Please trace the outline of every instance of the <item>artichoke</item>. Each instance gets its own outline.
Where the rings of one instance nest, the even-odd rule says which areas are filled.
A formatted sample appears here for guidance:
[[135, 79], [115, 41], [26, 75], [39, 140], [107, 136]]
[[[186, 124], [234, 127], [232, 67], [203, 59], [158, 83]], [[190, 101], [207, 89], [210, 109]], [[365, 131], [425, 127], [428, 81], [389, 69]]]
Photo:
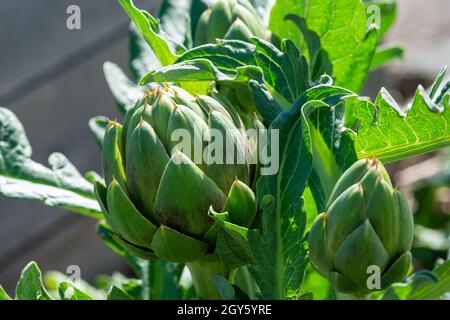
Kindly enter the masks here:
[[266, 39], [270, 38], [270, 32], [268, 31], [256, 10], [248, 0], [217, 0], [212, 7], [206, 10], [201, 16], [197, 26], [195, 41], [196, 46], [209, 43], [214, 43], [217, 39], [240, 40], [250, 42], [250, 39], [255, 36], [261, 38]]
[[[144, 259], [160, 259], [182, 263], [194, 261], [214, 252], [217, 238], [217, 221], [212, 218], [210, 208], [227, 214], [228, 223], [248, 228], [253, 223], [257, 210], [255, 196], [250, 186], [255, 178], [254, 166], [249, 163], [249, 144], [239, 117], [230, 105], [207, 96], [193, 96], [180, 88], [167, 85], [150, 92], [126, 113], [123, 126], [115, 121], [110, 121], [105, 134], [102, 150], [102, 157], [105, 185], [96, 183], [96, 193], [106, 220], [111, 228], [111, 237], [132, 254]], [[225, 134], [235, 148], [233, 161], [225, 164], [202, 157], [209, 150], [205, 145], [205, 137], [211, 137], [213, 131]], [[193, 141], [191, 148], [180, 149], [173, 136], [179, 128], [185, 131]], [[222, 143], [223, 150], [214, 149], [225, 153], [226, 143]]]
[[[412, 214], [404, 196], [400, 191], [393, 188], [388, 175], [381, 163], [375, 159], [364, 159], [357, 162], [344, 173], [335, 186], [328, 202], [326, 211], [317, 217], [310, 231], [310, 255], [312, 264], [317, 272], [328, 279], [336, 290], [343, 293], [358, 295], [364, 295], [375, 289], [383, 289], [395, 282], [400, 282], [406, 276], [411, 264], [411, 255], [410, 251], [413, 239], [414, 229]], [[370, 270], [375, 266], [380, 271], [379, 288], [371, 288], [367, 281], [371, 275]]]

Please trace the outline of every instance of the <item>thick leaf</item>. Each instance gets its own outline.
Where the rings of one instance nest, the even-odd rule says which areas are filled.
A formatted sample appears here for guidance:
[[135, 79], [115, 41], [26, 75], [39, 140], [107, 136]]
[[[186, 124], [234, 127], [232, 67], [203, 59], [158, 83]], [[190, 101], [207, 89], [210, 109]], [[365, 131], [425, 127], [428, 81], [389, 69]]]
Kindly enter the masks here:
[[385, 88], [381, 90], [374, 104], [367, 100], [361, 100], [351, 109], [358, 128], [355, 144], [359, 158], [376, 156], [385, 163], [396, 161], [436, 150], [450, 145], [450, 112], [445, 103], [450, 95], [450, 84], [441, 85], [442, 77], [440, 75], [429, 93], [420, 85], [413, 100], [406, 109], [402, 109]]
[[127, 300], [134, 300], [130, 295], [121, 289], [115, 286], [112, 286], [110, 291], [108, 292], [107, 299], [110, 300], [116, 301]]
[[[251, 233], [249, 235], [250, 246], [257, 264], [251, 269], [264, 299], [294, 299], [298, 298], [306, 264], [305, 234], [306, 216], [303, 206], [302, 196], [312, 169], [312, 150], [308, 126], [301, 112], [301, 106], [296, 106], [281, 113], [271, 126], [270, 135], [275, 133], [277, 129], [279, 133], [279, 146], [280, 164], [279, 171], [274, 175], [261, 176], [257, 184], [257, 195], [260, 206], [263, 211], [262, 218], [262, 229], [260, 235]], [[268, 145], [272, 148], [276, 148], [276, 145]], [[277, 153], [276, 149], [271, 151]]]
[[139, 31], [159, 60], [163, 66], [169, 65], [175, 62], [177, 58], [177, 54], [182, 53], [186, 49], [180, 44], [178, 44], [171, 40], [167, 34], [162, 30], [159, 22], [147, 12], [145, 10], [141, 10], [135, 7], [132, 0], [119, 0], [120, 3], [137, 27]]
[[93, 298], [78, 288], [73, 284], [69, 282], [63, 282], [59, 284], [58, 292], [61, 300], [93, 300]]
[[21, 274], [16, 290], [16, 300], [53, 300], [46, 290], [43, 285], [41, 272], [39, 268], [35, 262], [31, 262], [24, 268]]
[[111, 62], [105, 62], [103, 68], [106, 79], [112, 94], [121, 113], [125, 114], [128, 109], [138, 101], [145, 93], [145, 88], [140, 87], [133, 83], [117, 65]]
[[85, 179], [67, 159], [64, 155], [58, 153], [52, 154], [49, 158], [49, 168], [35, 162], [31, 159], [32, 151], [22, 125], [13, 113], [7, 109], [0, 107], [0, 193], [5, 196], [13, 198], [40, 200], [49, 206], [58, 207], [97, 218], [101, 217], [100, 209], [95, 198], [92, 184]]
[[450, 292], [450, 261], [446, 261], [430, 273], [415, 273], [404, 283], [395, 284], [386, 289], [379, 299], [394, 300], [438, 300]]

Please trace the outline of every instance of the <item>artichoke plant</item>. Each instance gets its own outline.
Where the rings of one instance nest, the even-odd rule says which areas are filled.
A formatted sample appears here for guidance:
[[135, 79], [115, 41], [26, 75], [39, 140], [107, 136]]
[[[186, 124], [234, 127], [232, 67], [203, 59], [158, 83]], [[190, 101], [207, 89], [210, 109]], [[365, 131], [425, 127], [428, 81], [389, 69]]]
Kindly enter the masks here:
[[216, 39], [239, 40], [250, 42], [251, 38], [255, 36], [265, 39], [270, 38], [270, 32], [265, 26], [257, 11], [248, 0], [217, 0], [212, 7], [206, 10], [201, 16], [197, 26], [195, 41], [195, 46], [211, 43], [215, 43]]
[[[111, 237], [131, 253], [143, 259], [159, 259], [182, 263], [191, 263], [193, 276], [197, 271], [210, 269], [219, 274], [226, 272], [218, 260], [206, 256], [214, 256], [219, 225], [209, 213], [211, 207], [216, 211], [226, 213], [228, 223], [247, 228], [251, 226], [257, 211], [255, 196], [251, 188], [255, 171], [249, 160], [250, 147], [240, 119], [232, 107], [207, 96], [193, 96], [182, 89], [168, 85], [150, 92], [126, 113], [123, 126], [115, 121], [110, 121], [105, 134], [102, 151], [105, 186], [100, 183], [96, 183], [96, 193], [106, 220], [112, 229]], [[221, 152], [228, 156], [225, 142], [218, 148], [211, 150], [205, 144], [214, 132], [221, 132], [235, 148], [232, 162], [211, 161], [214, 153]], [[179, 137], [173, 137], [178, 132], [189, 133], [190, 147], [179, 149]], [[203, 266], [206, 258], [208, 267], [199, 268], [194, 262], [200, 261]]]
[[395, 282], [400, 282], [406, 276], [411, 264], [411, 248], [414, 231], [412, 214], [404, 196], [400, 191], [393, 188], [388, 175], [381, 163], [375, 159], [363, 159], [356, 163], [346, 171], [336, 184], [328, 202], [326, 211], [317, 217], [310, 231], [310, 253], [312, 265], [322, 276], [327, 277], [335, 289], [342, 293], [358, 295], [364, 295], [372, 291], [368, 283], [371, 267], [377, 267], [381, 273], [380, 288], [374, 289], [383, 289]]

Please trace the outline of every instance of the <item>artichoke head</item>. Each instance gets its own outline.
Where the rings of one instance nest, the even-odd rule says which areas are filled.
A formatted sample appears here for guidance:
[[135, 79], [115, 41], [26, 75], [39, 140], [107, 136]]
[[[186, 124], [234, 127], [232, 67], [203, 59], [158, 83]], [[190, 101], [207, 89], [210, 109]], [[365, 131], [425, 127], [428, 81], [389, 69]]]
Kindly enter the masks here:
[[195, 41], [195, 46], [211, 43], [215, 43], [216, 39], [239, 40], [250, 42], [251, 38], [255, 36], [261, 38], [268, 40], [270, 37], [270, 33], [264, 24], [257, 11], [248, 0], [217, 0], [212, 7], [206, 10], [201, 16], [197, 26]]
[[[249, 151], [242, 123], [236, 112], [215, 99], [205, 96], [193, 96], [180, 88], [167, 85], [150, 92], [126, 113], [123, 126], [115, 121], [110, 122], [106, 131], [102, 151], [102, 160], [106, 185], [96, 183], [96, 193], [106, 220], [111, 227], [113, 239], [134, 255], [147, 259], [160, 259], [185, 263], [198, 259], [215, 250], [215, 221], [209, 214], [210, 208], [220, 212], [227, 212], [228, 222], [244, 227], [251, 226], [257, 210], [255, 196], [250, 187], [254, 170], [248, 161]], [[235, 148], [232, 162], [209, 161], [215, 152], [222, 151], [226, 154], [226, 142], [214, 149], [211, 156], [205, 144], [214, 132], [222, 132]], [[189, 144], [184, 148], [180, 148], [181, 136], [176, 136], [177, 132], [186, 133]]]
[[[337, 291], [350, 294], [363, 295], [373, 290], [383, 289], [395, 282], [400, 282], [406, 276], [411, 264], [411, 255], [410, 251], [413, 239], [414, 229], [412, 214], [404, 196], [400, 191], [393, 188], [388, 175], [381, 163], [375, 159], [364, 159], [359, 161], [347, 170], [336, 184], [328, 202], [326, 211], [317, 217], [310, 231], [310, 254], [312, 265], [322, 276], [327, 277]], [[380, 271], [379, 288], [375, 288], [367, 282], [372, 273], [373, 266]]]

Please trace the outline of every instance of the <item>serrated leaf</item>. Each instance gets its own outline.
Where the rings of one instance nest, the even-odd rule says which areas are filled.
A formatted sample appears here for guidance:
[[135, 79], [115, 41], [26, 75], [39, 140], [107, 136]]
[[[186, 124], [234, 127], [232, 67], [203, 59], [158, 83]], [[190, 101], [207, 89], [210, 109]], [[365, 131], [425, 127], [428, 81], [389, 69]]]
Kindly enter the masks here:
[[93, 300], [93, 298], [78, 288], [73, 284], [69, 282], [62, 282], [59, 284], [58, 291], [61, 300], [83, 300], [81, 301], [89, 300]]
[[16, 300], [53, 300], [44, 287], [42, 281], [42, 276], [41, 272], [39, 268], [35, 262], [30, 262], [23, 270], [20, 277], [16, 290]]
[[118, 0], [131, 19], [135, 24], [139, 31], [159, 60], [163, 66], [172, 65], [176, 60], [178, 54], [184, 52], [185, 48], [181, 45], [171, 40], [167, 34], [162, 30], [159, 21], [158, 21], [146, 11], [138, 9], [134, 4], [132, 0]]
[[359, 158], [376, 156], [383, 162], [387, 163], [433, 151], [450, 145], [450, 112], [444, 103], [444, 97], [448, 97], [450, 88], [444, 85], [440, 91], [432, 89], [431, 96], [423, 87], [419, 86], [414, 97], [407, 109], [402, 109], [385, 88], [381, 90], [374, 104], [367, 100], [360, 101], [353, 109], [353, 117], [358, 120], [358, 133], [355, 143]]
[[8, 197], [43, 201], [48, 206], [58, 207], [97, 218], [101, 217], [100, 209], [94, 195], [92, 184], [85, 179], [68, 160], [64, 155], [57, 153], [52, 154], [49, 158], [49, 168], [35, 162], [31, 159], [32, 151], [22, 125], [13, 113], [7, 109], [0, 107], [0, 194]]
[[[270, 135], [279, 132], [279, 171], [273, 175], [261, 176], [257, 184], [257, 193], [258, 201], [263, 212], [261, 234], [249, 234], [250, 246], [257, 264], [250, 269], [260, 289], [264, 299], [294, 299], [298, 298], [306, 264], [305, 232], [306, 216], [303, 205], [302, 195], [312, 169], [312, 150], [308, 126], [301, 112], [301, 106], [297, 105], [280, 114], [270, 127]], [[275, 144], [268, 147], [276, 148]]]
[[364, 0], [368, 18], [374, 17], [371, 22], [376, 24], [376, 26], [380, 31], [380, 37], [384, 36], [389, 30], [395, 22], [397, 15], [397, 4], [395, 0]]

